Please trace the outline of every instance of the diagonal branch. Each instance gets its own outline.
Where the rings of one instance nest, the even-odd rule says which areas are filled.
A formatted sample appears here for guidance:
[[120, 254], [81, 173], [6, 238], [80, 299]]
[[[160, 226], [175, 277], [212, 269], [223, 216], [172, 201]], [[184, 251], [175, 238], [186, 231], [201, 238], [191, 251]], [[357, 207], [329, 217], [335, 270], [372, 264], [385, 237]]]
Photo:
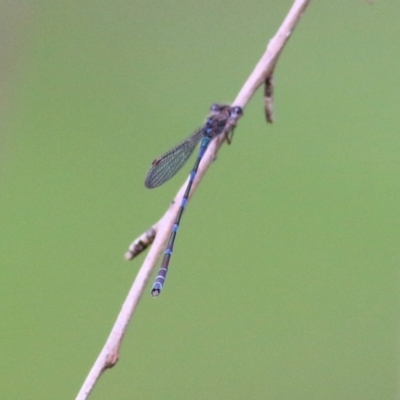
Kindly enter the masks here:
[[[151, 245], [149, 252], [140, 269], [124, 303], [105, 345], [92, 368], [75, 400], [82, 400], [87, 399], [95, 384], [105, 369], [115, 366], [119, 356], [119, 349], [130, 320], [137, 306], [158, 259], [164, 249], [180, 206], [180, 200], [183, 196], [188, 179], [180, 189], [175, 198], [162, 218], [157, 222], [146, 232], [133, 242], [125, 256], [129, 260]], [[279, 57], [284, 47], [307, 6], [311, 0], [295, 0], [293, 5], [275, 36], [270, 41], [265, 52], [237, 96], [232, 105], [244, 108], [256, 91], [272, 74]], [[225, 135], [219, 135], [212, 141], [203, 157], [191, 189], [190, 196], [192, 196], [225, 139]]]

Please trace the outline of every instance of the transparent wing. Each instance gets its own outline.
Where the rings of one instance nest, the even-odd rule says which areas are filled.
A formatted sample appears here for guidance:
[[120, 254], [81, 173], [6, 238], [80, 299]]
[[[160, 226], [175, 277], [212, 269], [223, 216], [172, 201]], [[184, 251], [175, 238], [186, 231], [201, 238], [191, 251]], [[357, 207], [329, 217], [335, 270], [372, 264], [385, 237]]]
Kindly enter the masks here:
[[203, 128], [200, 128], [182, 142], [161, 156], [161, 157], [154, 160], [145, 180], [145, 186], [148, 188], [154, 188], [161, 185], [173, 177], [187, 161], [196, 146], [203, 136]]

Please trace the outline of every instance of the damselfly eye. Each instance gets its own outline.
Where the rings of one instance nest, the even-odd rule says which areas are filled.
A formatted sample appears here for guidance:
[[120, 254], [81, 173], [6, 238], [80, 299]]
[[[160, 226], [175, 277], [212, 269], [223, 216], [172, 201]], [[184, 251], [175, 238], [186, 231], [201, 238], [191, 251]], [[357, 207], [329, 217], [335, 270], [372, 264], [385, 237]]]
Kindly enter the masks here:
[[238, 106], [236, 106], [232, 108], [231, 115], [232, 117], [237, 118], [243, 115], [243, 109], [240, 107]]

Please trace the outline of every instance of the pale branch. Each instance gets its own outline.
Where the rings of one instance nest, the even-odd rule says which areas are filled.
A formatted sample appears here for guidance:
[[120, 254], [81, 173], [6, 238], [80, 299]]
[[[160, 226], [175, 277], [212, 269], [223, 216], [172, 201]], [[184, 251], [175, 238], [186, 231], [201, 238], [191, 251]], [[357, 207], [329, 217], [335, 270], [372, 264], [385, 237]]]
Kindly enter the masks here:
[[[131, 318], [137, 306], [159, 257], [163, 251], [169, 236], [179, 208], [188, 181], [188, 179], [180, 189], [175, 198], [162, 218], [147, 231], [134, 241], [125, 257], [129, 260], [151, 245], [150, 249], [136, 277], [108, 338], [102, 350], [87, 377], [75, 400], [86, 400], [103, 371], [114, 366], [118, 359], [120, 346]], [[295, 0], [293, 5], [275, 36], [270, 41], [265, 52], [237, 96], [232, 105], [244, 108], [256, 91], [272, 74], [278, 59], [293, 30], [299, 21], [302, 14], [311, 0]], [[210, 144], [201, 162], [191, 189], [190, 196], [192, 196], [208, 168], [215, 158], [217, 152], [225, 139], [225, 135], [218, 135]]]

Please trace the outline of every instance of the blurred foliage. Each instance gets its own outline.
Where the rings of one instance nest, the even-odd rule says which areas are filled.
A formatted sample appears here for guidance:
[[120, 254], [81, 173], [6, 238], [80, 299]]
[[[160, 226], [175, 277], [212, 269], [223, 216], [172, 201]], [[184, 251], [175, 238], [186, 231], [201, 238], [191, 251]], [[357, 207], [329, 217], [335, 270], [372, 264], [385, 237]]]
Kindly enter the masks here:
[[[157, 300], [145, 295], [125, 338], [119, 363], [111, 372], [106, 372], [90, 398], [97, 399], [286, 399], [391, 399], [399, 397], [398, 311], [399, 217], [399, 91], [396, 84], [400, 60], [398, 47], [400, 10], [396, 1], [320, 1], [311, 3], [279, 60], [275, 76], [275, 123], [268, 127], [263, 116], [262, 91], [251, 101], [235, 133], [233, 144], [223, 148], [185, 213], [165, 289]], [[143, 257], [128, 264], [122, 257], [130, 242], [158, 219], [189, 172], [191, 164], [169, 183], [156, 190], [145, 190], [143, 183], [150, 162], [202, 124], [211, 103], [233, 100], [293, 2], [289, 1], [115, 2], [45, 1], [1, 3], [1, 134], [0, 141], [1, 260], [0, 279], [2, 302], [0, 393], [2, 399], [73, 399], [104, 343]]]

